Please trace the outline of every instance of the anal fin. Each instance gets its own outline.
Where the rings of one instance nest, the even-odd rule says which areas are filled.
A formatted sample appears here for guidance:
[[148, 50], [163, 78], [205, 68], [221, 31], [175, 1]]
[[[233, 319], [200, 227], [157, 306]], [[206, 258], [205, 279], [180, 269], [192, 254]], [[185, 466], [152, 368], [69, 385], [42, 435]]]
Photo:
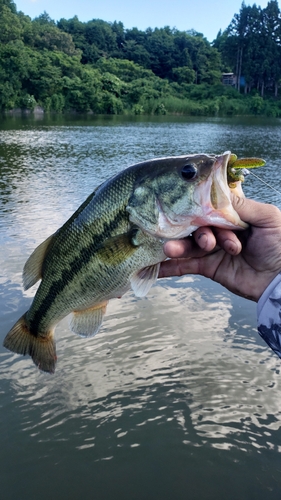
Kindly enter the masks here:
[[94, 336], [99, 330], [101, 326], [106, 309], [108, 301], [105, 301], [87, 309], [79, 311], [73, 311], [70, 322], [70, 329], [75, 333], [83, 337], [87, 337]]

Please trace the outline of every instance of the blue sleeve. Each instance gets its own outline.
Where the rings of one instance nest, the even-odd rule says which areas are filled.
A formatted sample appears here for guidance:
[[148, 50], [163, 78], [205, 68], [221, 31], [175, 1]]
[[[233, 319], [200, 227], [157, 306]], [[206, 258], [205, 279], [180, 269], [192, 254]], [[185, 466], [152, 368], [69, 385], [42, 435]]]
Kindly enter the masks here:
[[281, 274], [280, 272], [270, 284], [259, 299], [257, 311], [258, 332], [263, 339], [276, 354], [281, 358]]

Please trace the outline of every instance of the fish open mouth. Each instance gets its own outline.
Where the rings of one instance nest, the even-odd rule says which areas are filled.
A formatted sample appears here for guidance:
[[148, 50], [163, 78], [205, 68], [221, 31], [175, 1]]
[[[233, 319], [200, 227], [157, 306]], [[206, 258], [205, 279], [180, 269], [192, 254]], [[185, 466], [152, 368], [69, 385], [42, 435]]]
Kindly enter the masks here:
[[228, 184], [227, 173], [228, 163], [231, 156], [231, 151], [227, 151], [221, 155], [216, 157], [211, 174], [212, 181], [210, 193], [210, 206], [213, 207], [213, 211], [211, 210], [209, 215], [214, 222], [219, 226], [219, 220], [221, 217], [221, 227], [232, 227], [244, 229], [248, 227], [248, 224], [241, 220], [238, 214], [233, 207], [231, 199], [231, 191], [243, 197], [242, 189], [237, 186], [234, 190], [231, 189]]

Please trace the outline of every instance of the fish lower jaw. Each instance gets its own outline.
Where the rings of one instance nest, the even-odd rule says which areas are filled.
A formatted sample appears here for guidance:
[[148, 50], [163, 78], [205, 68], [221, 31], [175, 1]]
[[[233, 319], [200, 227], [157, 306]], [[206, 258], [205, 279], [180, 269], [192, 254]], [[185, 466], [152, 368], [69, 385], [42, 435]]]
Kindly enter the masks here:
[[235, 230], [248, 228], [248, 224], [241, 220], [236, 211], [231, 207], [218, 210], [210, 206], [209, 209], [191, 217], [176, 221], [169, 220], [169, 225], [164, 226], [164, 227], [159, 224], [153, 235], [159, 239], [164, 238], [165, 240], [172, 239], [180, 239], [188, 236], [198, 228], [204, 226], [213, 226], [228, 229], [235, 229]]
[[195, 226], [192, 221], [186, 221], [182, 223], [178, 222], [168, 224], [164, 227], [159, 225], [152, 231], [147, 231], [150, 235], [156, 238], [164, 243], [165, 241], [175, 239], [180, 239], [190, 235], [199, 225]]
[[226, 211], [228, 210], [222, 211], [215, 210], [211, 212], [194, 218], [192, 222], [198, 227], [207, 226], [213, 226], [221, 228], [232, 229], [244, 229], [248, 228], [248, 224], [241, 220], [238, 214], [234, 211]]

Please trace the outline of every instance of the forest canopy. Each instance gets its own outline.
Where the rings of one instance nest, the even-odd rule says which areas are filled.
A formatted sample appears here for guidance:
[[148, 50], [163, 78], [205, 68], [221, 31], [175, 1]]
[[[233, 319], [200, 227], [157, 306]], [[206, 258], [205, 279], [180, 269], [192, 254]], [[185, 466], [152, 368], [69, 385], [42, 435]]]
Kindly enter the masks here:
[[[45, 12], [33, 20], [22, 12], [18, 12], [15, 2], [9, 0], [0, 0], [0, 110], [7, 111], [18, 108], [31, 110], [40, 105], [45, 112], [58, 112], [69, 111], [116, 114], [127, 113], [141, 114], [146, 113], [155, 114], [178, 113], [199, 115], [236, 114], [264, 114], [281, 117], [281, 102], [278, 95], [281, 78], [281, 18], [278, 1], [271, 0], [264, 9], [254, 4], [248, 7], [243, 1], [239, 13], [235, 14], [228, 27], [211, 43], [202, 34], [193, 30], [181, 31], [168, 26], [141, 31], [137, 28], [126, 29], [121, 21], [108, 22], [98, 19], [81, 22], [77, 16], [56, 22]], [[222, 73], [233, 74], [232, 85], [223, 85]]]

